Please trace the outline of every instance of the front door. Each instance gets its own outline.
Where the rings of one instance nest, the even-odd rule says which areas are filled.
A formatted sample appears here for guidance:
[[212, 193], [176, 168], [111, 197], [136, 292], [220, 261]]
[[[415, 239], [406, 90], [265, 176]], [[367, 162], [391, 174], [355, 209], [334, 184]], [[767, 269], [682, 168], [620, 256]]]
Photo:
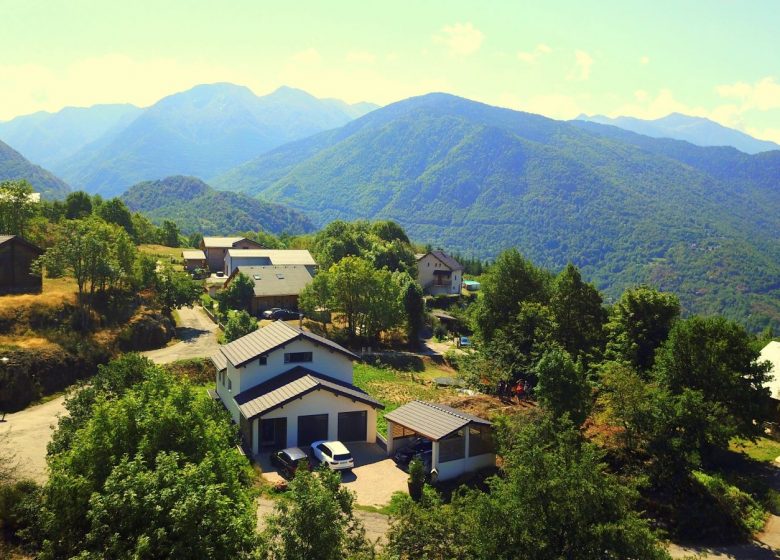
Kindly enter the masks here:
[[281, 449], [287, 446], [287, 418], [278, 418], [276, 419], [261, 419], [260, 424], [260, 446], [264, 449]]

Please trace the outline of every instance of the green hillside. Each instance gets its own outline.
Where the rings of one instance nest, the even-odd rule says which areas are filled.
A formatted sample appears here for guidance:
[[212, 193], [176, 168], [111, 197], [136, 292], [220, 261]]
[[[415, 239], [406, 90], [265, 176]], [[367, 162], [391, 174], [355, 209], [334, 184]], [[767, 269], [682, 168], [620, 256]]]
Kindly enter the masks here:
[[[591, 123], [570, 123], [494, 107], [443, 94], [431, 94], [381, 108], [336, 130], [278, 148], [224, 174], [212, 183], [218, 188], [239, 190], [304, 211], [319, 226], [337, 218], [390, 218], [402, 224], [414, 239], [480, 257], [492, 257], [514, 245], [536, 262], [555, 269], [573, 261], [610, 296], [617, 296], [627, 285], [644, 281], [678, 293], [688, 311], [703, 313], [719, 312], [759, 328], [771, 322], [780, 327], [780, 217], [776, 212], [780, 199], [776, 151], [752, 156], [727, 148], [703, 148], [682, 142], [654, 139]], [[727, 149], [731, 164], [718, 164]]]
[[200, 232], [206, 235], [227, 235], [240, 232], [262, 230], [276, 234], [287, 233], [296, 234], [310, 232], [315, 228], [306, 216], [283, 205], [265, 202], [237, 193], [216, 191], [200, 180], [192, 177], [174, 176], [162, 180], [142, 182], [132, 187], [121, 196], [123, 200], [131, 210], [142, 212], [155, 222], [159, 223], [166, 219], [175, 221], [184, 233]]
[[25, 179], [31, 184], [36, 192], [40, 192], [44, 198], [53, 199], [64, 198], [70, 191], [69, 185], [48, 171], [39, 166], [33, 164], [16, 151], [6, 144], [0, 141], [0, 181], [9, 180]]

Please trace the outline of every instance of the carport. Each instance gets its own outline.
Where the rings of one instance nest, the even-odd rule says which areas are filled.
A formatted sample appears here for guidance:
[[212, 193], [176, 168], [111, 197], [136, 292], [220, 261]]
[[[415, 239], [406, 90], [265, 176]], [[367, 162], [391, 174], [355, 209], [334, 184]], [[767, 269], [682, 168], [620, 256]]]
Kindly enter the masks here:
[[428, 439], [432, 442], [432, 470], [437, 471], [439, 480], [446, 480], [456, 478], [461, 475], [495, 465], [495, 451], [492, 424], [484, 419], [443, 405], [421, 401], [412, 401], [385, 415], [387, 423], [387, 451], [390, 456], [398, 449], [402, 448], [411, 438], [416, 436]]

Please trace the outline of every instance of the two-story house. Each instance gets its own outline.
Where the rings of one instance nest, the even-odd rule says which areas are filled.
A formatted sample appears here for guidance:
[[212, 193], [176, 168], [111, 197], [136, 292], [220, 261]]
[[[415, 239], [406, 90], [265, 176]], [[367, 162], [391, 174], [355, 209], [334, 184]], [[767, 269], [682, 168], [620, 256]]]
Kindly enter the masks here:
[[225, 257], [229, 249], [263, 249], [262, 245], [254, 241], [241, 237], [204, 237], [199, 247], [203, 252], [207, 262], [208, 268], [213, 272], [224, 270]]
[[457, 295], [461, 293], [463, 271], [464, 267], [453, 258], [440, 251], [433, 251], [417, 256], [418, 281], [424, 292], [430, 295]]
[[353, 384], [353, 361], [359, 357], [333, 341], [278, 321], [221, 347], [211, 359], [217, 368], [216, 393], [239, 427], [246, 444], [255, 455], [263, 451], [295, 446], [304, 447], [319, 439], [372, 443], [376, 441], [376, 411], [384, 405]]

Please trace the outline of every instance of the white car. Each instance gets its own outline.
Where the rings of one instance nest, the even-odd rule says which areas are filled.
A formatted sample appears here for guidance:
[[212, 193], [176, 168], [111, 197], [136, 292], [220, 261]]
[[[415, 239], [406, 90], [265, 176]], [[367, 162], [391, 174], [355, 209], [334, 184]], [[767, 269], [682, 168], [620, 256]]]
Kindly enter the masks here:
[[354, 460], [350, 452], [342, 442], [338, 441], [328, 441], [320, 440], [312, 443], [311, 448], [315, 459], [321, 463], [326, 465], [332, 470], [342, 470], [354, 468]]

